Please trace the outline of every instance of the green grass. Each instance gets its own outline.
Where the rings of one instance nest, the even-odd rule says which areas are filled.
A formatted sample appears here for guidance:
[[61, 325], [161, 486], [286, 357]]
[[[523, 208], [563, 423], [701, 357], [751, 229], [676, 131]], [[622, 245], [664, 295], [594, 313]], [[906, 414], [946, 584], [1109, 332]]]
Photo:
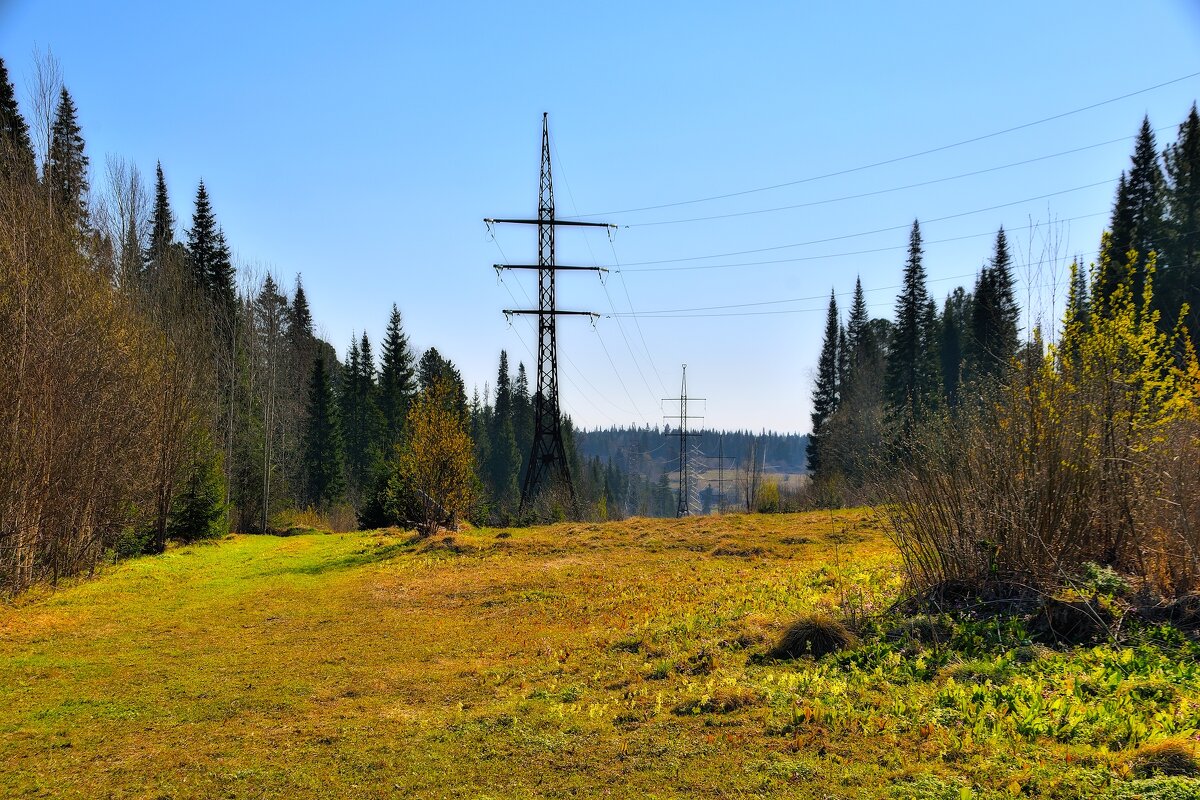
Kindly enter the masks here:
[[[1193, 742], [1200, 723], [1197, 647], [1168, 631], [1147, 631], [1141, 645], [1056, 651], [1031, 644], [1019, 624], [913, 624], [907, 635], [867, 628], [857, 649], [815, 661], [778, 662], [763, 658], [787, 624], [803, 614], [849, 608], [868, 615], [884, 609], [902, 589], [896, 557], [869, 510], [837, 515], [744, 516], [517, 529], [468, 531], [426, 544], [399, 532], [231, 538], [120, 564], [93, 580], [28, 595], [0, 610], [0, 797], [853, 797], [990, 798], [1011, 796], [1153, 798], [1200, 797], [1200, 780], [1145, 773], [1137, 753], [1162, 741]], [[920, 630], [941, 626], [951, 638], [921, 636]]]

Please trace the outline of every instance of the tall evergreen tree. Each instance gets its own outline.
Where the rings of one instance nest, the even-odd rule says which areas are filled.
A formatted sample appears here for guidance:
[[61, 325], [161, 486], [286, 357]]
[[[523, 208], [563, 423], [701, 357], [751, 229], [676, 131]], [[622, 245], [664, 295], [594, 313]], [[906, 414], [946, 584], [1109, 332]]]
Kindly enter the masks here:
[[1128, 250], [1137, 251], [1139, 262], [1134, 284], [1135, 297], [1141, 297], [1145, 274], [1144, 266], [1150, 251], [1161, 251], [1165, 242], [1164, 205], [1164, 181], [1153, 131], [1147, 115], [1144, 119], [1138, 134], [1129, 172], [1120, 180], [1110, 226], [1111, 234], [1106, 246], [1107, 263], [1111, 266], [1101, 277], [1098, 291], [1106, 298], [1124, 277]]
[[860, 277], [856, 277], [856, 284], [846, 326], [847, 332], [847, 343], [850, 357], [851, 371], [855, 367], [861, 358], [864, 350], [873, 346], [871, 340], [870, 321]]
[[31, 141], [27, 124], [19, 110], [14, 88], [10, 80], [4, 61], [0, 57], [0, 181], [13, 180], [31, 182], [35, 176], [35, 160]]
[[514, 402], [507, 353], [501, 350], [495, 393], [495, 401], [491, 418], [491, 432], [490, 463], [485, 465], [494, 497], [502, 514], [512, 513], [518, 500], [517, 481], [520, 469], [520, 457], [514, 429]]
[[51, 132], [48, 183], [55, 212], [64, 224], [81, 233], [87, 230], [89, 185], [87, 174], [89, 162], [77, 118], [77, 111], [68, 89], [62, 87], [54, 121]]
[[839, 398], [843, 395], [850, 383], [851, 363], [846, 326], [839, 326], [837, 349], [837, 385]]
[[968, 338], [967, 327], [971, 309], [971, 296], [966, 293], [962, 287], [958, 287], [946, 297], [941, 318], [941, 362], [944, 396], [948, 405], [952, 408], [958, 406], [959, 396], [959, 386], [962, 378], [964, 355], [964, 342]]
[[1166, 184], [1165, 201], [1167, 219], [1165, 268], [1160, 265], [1161, 277], [1155, 284], [1155, 301], [1161, 300], [1162, 319], [1165, 326], [1172, 327], [1184, 303], [1190, 307], [1188, 325], [1193, 341], [1200, 340], [1200, 117], [1194, 102], [1188, 117], [1180, 126], [1176, 142], [1167, 148], [1164, 154]]
[[325, 511], [343, 499], [345, 491], [343, 451], [333, 390], [323, 356], [317, 356], [314, 363], [309, 385], [306, 428], [303, 439], [304, 503]]
[[[1082, 334], [1086, 333], [1090, 328], [1091, 320], [1091, 308], [1087, 272], [1077, 261], [1073, 261], [1070, 267], [1070, 277], [1066, 307], [1063, 320], [1063, 327], [1065, 334], [1069, 331], [1073, 335], [1064, 335], [1063, 344], [1068, 356], [1077, 356], [1076, 348]], [[1076, 362], [1072, 357], [1072, 363]]]
[[235, 273], [230, 252], [223, 232], [218, 226], [206, 186], [202, 179], [198, 185], [191, 228], [187, 232], [187, 250], [192, 277], [196, 285], [204, 289], [222, 321], [232, 319], [236, 304]]
[[921, 235], [918, 222], [914, 221], [910, 234], [909, 251], [895, 313], [896, 317], [886, 363], [885, 392], [893, 417], [899, 421], [901, 437], [907, 441], [912, 432], [915, 421], [935, 402], [941, 390], [941, 375], [936, 334], [936, 313], [926, 285]]
[[148, 275], [158, 275], [175, 244], [175, 219], [170, 206], [167, 187], [161, 163], [157, 161], [156, 170], [155, 195], [152, 214], [150, 237], [144, 255], [144, 269]]
[[416, 380], [412, 354], [407, 337], [402, 326], [402, 318], [397, 306], [393, 304], [382, 345], [379, 379], [379, 405], [384, 421], [383, 445], [385, 452], [389, 452], [402, 438], [407, 411], [416, 393]]
[[534, 408], [529, 389], [528, 375], [523, 362], [519, 362], [513, 388], [513, 429], [519, 457], [519, 466], [518, 485], [523, 485], [528, 464], [527, 462], [533, 436], [534, 422]]
[[840, 329], [838, 311], [835, 294], [831, 291], [822, 346], [818, 362], [816, 381], [812, 397], [813, 408], [811, 414], [812, 431], [809, 436], [807, 448], [808, 469], [811, 474], [822, 474], [822, 429], [826, 420], [836, 411], [838, 399], [837, 389], [838, 379], [838, 344]]
[[1015, 300], [1010, 254], [1003, 228], [997, 234], [995, 251], [989, 265], [982, 270], [977, 281], [971, 310], [970, 335], [967, 344], [969, 360], [969, 375], [973, 377], [992, 378], [998, 376], [1007, 367], [1019, 346], [1018, 324], [1020, 312]]
[[431, 347], [423, 355], [418, 364], [417, 373], [421, 391], [431, 390], [439, 378], [445, 381], [448, 389], [442, 394], [452, 402], [456, 411], [465, 418], [467, 413], [465, 387], [460, 373], [451, 361], [442, 357], [436, 348]]

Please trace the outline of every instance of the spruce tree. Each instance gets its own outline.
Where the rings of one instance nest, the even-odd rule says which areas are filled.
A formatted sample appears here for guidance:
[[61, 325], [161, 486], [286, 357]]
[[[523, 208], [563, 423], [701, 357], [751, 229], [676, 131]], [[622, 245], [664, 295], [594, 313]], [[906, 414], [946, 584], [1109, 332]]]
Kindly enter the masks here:
[[225, 504], [225, 478], [221, 462], [221, 455], [208, 434], [204, 433], [200, 436], [182, 489], [173, 501], [168, 529], [170, 538], [185, 542], [218, 537], [224, 534]]
[[343, 451], [333, 390], [323, 356], [315, 358], [309, 384], [306, 427], [303, 438], [304, 503], [321, 510], [327, 510], [343, 499], [345, 491]]
[[1004, 229], [998, 231], [994, 254], [989, 265], [982, 270], [977, 280], [971, 311], [970, 334], [967, 345], [969, 366], [968, 373], [972, 378], [995, 378], [1006, 369], [1019, 346], [1018, 326], [1019, 322], [1019, 308], [1015, 302], [1011, 260]]
[[394, 446], [402, 440], [407, 411], [416, 393], [413, 357], [408, 340], [402, 326], [402, 318], [397, 306], [393, 304], [381, 350], [381, 366], [379, 374], [379, 406], [383, 419], [383, 429], [382, 444], [384, 451], [389, 453]]
[[54, 121], [51, 132], [48, 181], [53, 207], [60, 220], [71, 229], [81, 234], [87, 230], [89, 185], [87, 175], [89, 160], [84, 151], [84, 143], [78, 123], [76, 107], [66, 87], [62, 87]]
[[1193, 341], [1200, 340], [1200, 116], [1194, 103], [1187, 118], [1180, 126], [1176, 142], [1165, 150], [1164, 159], [1166, 181], [1165, 202], [1167, 219], [1166, 226], [1165, 265], [1160, 264], [1161, 277], [1155, 281], [1155, 300], [1161, 310], [1164, 327], [1172, 327], [1184, 303], [1190, 307], [1188, 326]]
[[912, 433], [916, 419], [935, 403], [941, 389], [940, 365], [937, 353], [936, 316], [926, 285], [921, 236], [918, 222], [914, 221], [910, 234], [909, 253], [904, 272], [901, 291], [897, 299], [894, 324], [886, 363], [885, 393], [894, 419], [900, 422], [899, 430], [903, 440], [907, 441]]
[[968, 338], [967, 327], [971, 306], [971, 296], [958, 286], [954, 291], [947, 295], [943, 308], [940, 325], [941, 333], [941, 363], [943, 386], [943, 392], [947, 405], [952, 408], [957, 407], [959, 400], [959, 388], [962, 377], [964, 356], [964, 341]]
[[35, 176], [35, 160], [28, 127], [19, 110], [14, 88], [10, 80], [4, 61], [0, 57], [0, 181], [32, 182]]
[[850, 375], [851, 371], [847, 329], [843, 325], [839, 327], [837, 349], [837, 387], [839, 398], [843, 396], [850, 383]]
[[352, 334], [337, 392], [338, 414], [344, 456], [351, 485], [355, 484], [364, 463], [364, 443], [360, 437], [363, 420], [360, 389], [362, 367], [359, 340], [357, 334]]
[[808, 472], [818, 475], [822, 473], [822, 428], [827, 419], [833, 414], [837, 407], [838, 397], [837, 391], [838, 371], [838, 343], [840, 328], [835, 294], [831, 290], [822, 346], [818, 362], [816, 381], [813, 392], [811, 419], [812, 427], [807, 446]]
[[1070, 277], [1066, 307], [1063, 319], [1064, 334], [1062, 344], [1066, 355], [1071, 363], [1077, 363], [1075, 358], [1078, 354], [1077, 348], [1080, 336], [1090, 330], [1091, 320], [1091, 307], [1087, 272], [1077, 261], [1073, 261], [1070, 267]]
[[534, 422], [534, 408], [529, 389], [528, 375], [523, 362], [519, 362], [513, 388], [513, 429], [519, 457], [518, 485], [523, 485], [528, 464], [527, 462], [533, 436]]
[[155, 196], [152, 213], [150, 236], [143, 257], [145, 273], [149, 276], [159, 276], [175, 244], [175, 219], [170, 206], [167, 188], [161, 162], [156, 162]]
[[186, 246], [189, 259], [189, 266], [194, 284], [212, 295], [215, 288], [211, 279], [218, 256], [219, 241], [217, 225], [205, 185], [202, 179], [197, 188], [191, 228], [187, 230], [187, 241]]
[[849, 351], [849, 357], [851, 372], [862, 359], [864, 352], [873, 348], [874, 344], [871, 340], [870, 321], [860, 277], [856, 277], [856, 285], [846, 326], [847, 332], [847, 344]]
[[187, 251], [192, 278], [196, 286], [203, 288], [218, 316], [217, 323], [223, 323], [232, 319], [236, 308], [235, 272], [230, 251], [223, 231], [218, 226], [206, 186], [202, 179], [198, 185], [191, 228], [187, 232]]
[[491, 432], [490, 463], [485, 465], [494, 497], [503, 516], [514, 511], [518, 497], [517, 480], [520, 470], [520, 457], [514, 429], [514, 402], [507, 353], [501, 350], [495, 393], [495, 401], [491, 418]]
[[376, 381], [376, 371], [373, 350], [368, 334], [364, 331], [361, 337], [359, 346], [360, 356], [360, 367], [357, 378], [357, 389], [362, 416], [361, 433], [362, 461], [357, 478], [357, 490], [365, 487], [370, 476], [384, 457], [381, 438], [383, 433], [384, 423], [378, 402], [378, 387]]
[[417, 375], [421, 391], [429, 391], [441, 378], [447, 385], [446, 391], [442, 393], [442, 398], [453, 404], [453, 409], [465, 419], [467, 415], [465, 387], [461, 374], [451, 361], [442, 357], [436, 348], [431, 347], [422, 355], [417, 368]]
[[1147, 115], [1138, 133], [1129, 173], [1121, 175], [1110, 225], [1111, 235], [1107, 242], [1105, 256], [1110, 267], [1101, 278], [1098, 292], [1107, 298], [1124, 277], [1128, 251], [1136, 251], [1139, 265], [1135, 273], [1134, 296], [1140, 298], [1144, 281], [1146, 260], [1151, 251], [1161, 251], [1165, 243], [1164, 180], [1153, 131]]

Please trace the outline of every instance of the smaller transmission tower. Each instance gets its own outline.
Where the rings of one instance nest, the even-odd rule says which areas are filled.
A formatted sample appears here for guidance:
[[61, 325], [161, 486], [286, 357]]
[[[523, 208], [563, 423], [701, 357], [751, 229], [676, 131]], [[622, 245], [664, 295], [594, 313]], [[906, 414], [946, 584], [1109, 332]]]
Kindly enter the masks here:
[[[688, 455], [688, 437], [701, 436], [700, 432], [689, 432], [689, 419], [703, 419], [702, 415], [688, 415], [688, 398], [686, 388], [686, 364], [684, 364], [681, 385], [681, 392], [679, 398], [663, 398], [664, 402], [679, 402], [680, 411], [679, 415], [664, 415], [664, 419], [678, 419], [678, 429], [674, 432], [667, 431], [666, 435], [679, 436], [679, 490], [677, 506], [677, 517], [690, 516], [690, 493], [691, 489], [690, 462]], [[692, 400], [705, 400], [705, 398], [690, 398]]]
[[726, 482], [724, 465], [726, 461], [732, 460], [732, 456], [725, 456], [723, 450], [723, 434], [718, 439], [718, 454], [716, 458], [718, 462], [718, 513], [724, 513], [725, 507], [725, 486]]

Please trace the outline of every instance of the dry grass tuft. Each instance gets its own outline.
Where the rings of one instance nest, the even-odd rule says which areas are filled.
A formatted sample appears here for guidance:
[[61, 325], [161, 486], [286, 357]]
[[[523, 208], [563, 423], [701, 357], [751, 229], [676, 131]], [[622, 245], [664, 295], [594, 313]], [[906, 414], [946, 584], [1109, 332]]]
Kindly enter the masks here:
[[672, 709], [675, 714], [682, 715], [706, 713], [721, 714], [728, 713], [757, 704], [761, 698], [756, 692], [741, 688], [723, 688], [715, 690], [712, 695], [699, 698], [689, 699], [678, 704]]
[[854, 635], [840, 622], [827, 615], [818, 613], [805, 616], [793, 623], [785, 632], [774, 648], [768, 653], [768, 657], [778, 659], [792, 659], [808, 656], [817, 658], [849, 648], [857, 642]]
[[1134, 774], [1140, 777], [1150, 777], [1154, 775], [1177, 776], [1200, 776], [1200, 762], [1197, 757], [1197, 746], [1194, 740], [1182, 737], [1175, 737], [1141, 746], [1131, 757], [1130, 761]]

